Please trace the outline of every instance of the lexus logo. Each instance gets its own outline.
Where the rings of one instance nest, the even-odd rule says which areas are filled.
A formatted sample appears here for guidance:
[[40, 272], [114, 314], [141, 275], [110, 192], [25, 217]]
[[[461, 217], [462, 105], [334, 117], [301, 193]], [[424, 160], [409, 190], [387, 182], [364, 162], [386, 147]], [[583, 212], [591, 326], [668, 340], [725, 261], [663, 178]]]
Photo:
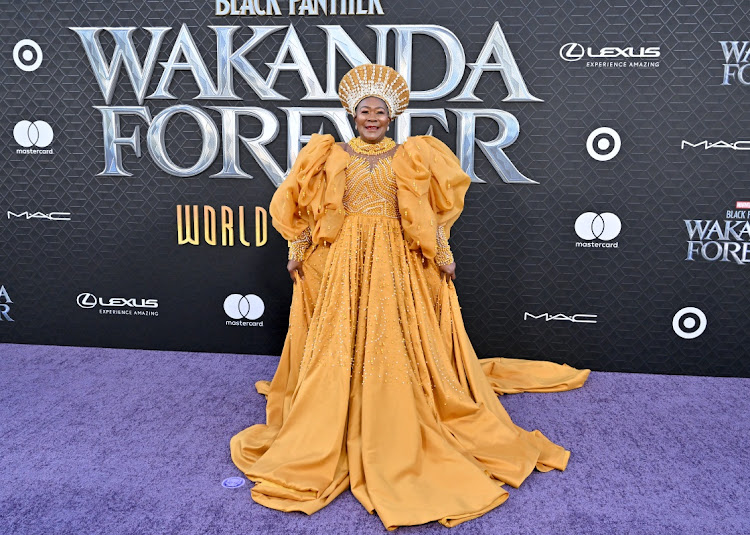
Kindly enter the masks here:
[[89, 293], [82, 293], [77, 296], [77, 303], [81, 308], [88, 309], [95, 307], [97, 303], [97, 298], [93, 294]]
[[559, 54], [562, 59], [569, 62], [579, 61], [585, 57], [602, 60], [609, 59], [623, 58], [630, 59], [645, 59], [643, 58], [655, 59], [660, 58], [660, 46], [648, 47], [640, 47], [637, 49], [631, 46], [624, 47], [614, 46], [607, 46], [597, 49], [593, 47], [585, 47], [579, 43], [571, 42], [561, 46]]
[[97, 304], [103, 307], [127, 308], [134, 309], [155, 309], [159, 307], [157, 299], [144, 299], [117, 297], [106, 298], [97, 298], [93, 293], [82, 293], [77, 296], [76, 302], [81, 308], [88, 309], [94, 308]]
[[585, 48], [580, 44], [571, 42], [564, 45], [560, 48], [560, 57], [564, 60], [570, 62], [577, 61], [583, 58], [585, 54]]
[[591, 212], [585, 212], [578, 217], [575, 223], [575, 233], [582, 239], [587, 241], [596, 240], [610, 241], [617, 237], [621, 230], [621, 222], [618, 216], [612, 213], [603, 213], [599, 214]]

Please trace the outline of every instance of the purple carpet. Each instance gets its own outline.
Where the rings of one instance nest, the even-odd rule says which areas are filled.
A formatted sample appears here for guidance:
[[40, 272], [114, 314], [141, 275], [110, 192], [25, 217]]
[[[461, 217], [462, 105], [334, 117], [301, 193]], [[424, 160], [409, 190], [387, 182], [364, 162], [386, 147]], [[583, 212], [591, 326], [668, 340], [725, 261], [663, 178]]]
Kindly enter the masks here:
[[[251, 501], [249, 483], [233, 490], [221, 486], [223, 479], [241, 475], [229, 458], [229, 438], [238, 431], [264, 419], [265, 399], [253, 390], [256, 379], [271, 379], [279, 358], [263, 356], [0, 344], [0, 534], [304, 534], [338, 534], [387, 533], [376, 515], [370, 516], [348, 491], [314, 515], [275, 512]], [[750, 534], [750, 379], [651, 375], [593, 372], [584, 388], [567, 393], [504, 395], [501, 400], [518, 426], [539, 430], [573, 452], [566, 472], [533, 473], [519, 490], [510, 488], [510, 500], [486, 515], [453, 528], [451, 534]], [[447, 533], [447, 528], [434, 523], [397, 530], [403, 534]]]

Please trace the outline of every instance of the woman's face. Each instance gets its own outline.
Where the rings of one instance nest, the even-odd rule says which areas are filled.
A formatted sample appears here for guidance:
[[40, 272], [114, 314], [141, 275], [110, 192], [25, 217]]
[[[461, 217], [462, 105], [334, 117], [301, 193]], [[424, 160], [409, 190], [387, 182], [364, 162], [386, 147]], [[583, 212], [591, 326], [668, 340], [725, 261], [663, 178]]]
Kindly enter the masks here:
[[376, 97], [368, 97], [359, 102], [355, 110], [354, 122], [360, 137], [365, 141], [371, 143], [376, 143], [382, 140], [385, 136], [388, 126], [391, 121], [389, 116], [387, 107], [384, 101]]

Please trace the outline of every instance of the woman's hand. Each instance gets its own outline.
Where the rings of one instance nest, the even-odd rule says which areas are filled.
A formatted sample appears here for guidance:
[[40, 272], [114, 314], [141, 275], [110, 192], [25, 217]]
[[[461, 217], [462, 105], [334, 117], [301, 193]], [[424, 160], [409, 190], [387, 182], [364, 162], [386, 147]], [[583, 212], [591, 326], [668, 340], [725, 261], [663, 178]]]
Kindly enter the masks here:
[[302, 267], [302, 261], [293, 260], [289, 260], [287, 265], [287, 269], [292, 280], [296, 282], [295, 277], [295, 272], [302, 281], [304, 278]]
[[446, 265], [438, 266], [440, 270], [442, 276], [444, 276], [446, 281], [450, 279], [451, 280], [455, 280], [456, 276], [455, 273], [456, 267], [456, 263], [455, 262]]

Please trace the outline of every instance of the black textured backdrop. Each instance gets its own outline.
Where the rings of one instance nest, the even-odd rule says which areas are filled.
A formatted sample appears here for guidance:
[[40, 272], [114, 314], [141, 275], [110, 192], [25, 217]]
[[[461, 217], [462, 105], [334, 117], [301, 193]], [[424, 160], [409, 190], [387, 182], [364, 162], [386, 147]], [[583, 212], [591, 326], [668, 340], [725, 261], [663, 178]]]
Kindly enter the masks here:
[[[498, 73], [484, 74], [476, 92], [484, 103], [419, 102], [414, 107], [497, 108], [516, 115], [522, 132], [506, 153], [517, 167], [540, 185], [503, 184], [477, 149], [477, 174], [488, 182], [470, 187], [465, 213], [454, 228], [452, 243], [458, 264], [457, 287], [467, 328], [478, 354], [555, 360], [595, 370], [750, 376], [750, 296], [746, 266], [730, 262], [685, 261], [687, 235], [683, 219], [719, 219], [740, 200], [750, 200], [749, 154], [737, 150], [680, 150], [680, 140], [739, 140], [750, 131], [750, 86], [721, 86], [723, 55], [718, 41], [750, 39], [750, 16], [734, 2], [671, 2], [657, 6], [629, 0], [575, 6], [573, 2], [519, 2], [383, 1], [385, 17], [215, 17], [212, 2], [178, 0], [171, 2], [3, 2], [0, 11], [0, 63], [3, 91], [0, 126], [4, 142], [0, 150], [0, 281], [10, 297], [10, 321], [0, 321], [0, 341], [9, 342], [279, 354], [285, 333], [291, 288], [284, 268], [286, 244], [270, 227], [268, 244], [260, 248], [176, 245], [176, 204], [246, 206], [267, 205], [275, 188], [244, 149], [241, 162], [254, 179], [210, 179], [220, 168], [221, 158], [197, 178], [176, 178], [160, 170], [145, 153], [141, 159], [125, 148], [125, 167], [135, 175], [124, 178], [97, 177], [103, 166], [100, 114], [92, 106], [105, 104], [78, 37], [67, 28], [77, 26], [170, 26], [158, 60], [165, 62], [181, 24], [188, 24], [211, 74], [215, 76], [215, 38], [208, 25], [294, 24], [324, 88], [325, 36], [316, 24], [341, 24], [366, 54], [374, 53], [374, 37], [367, 24], [429, 23], [444, 26], [460, 37], [468, 62], [475, 60], [494, 21], [499, 21], [528, 87], [544, 103], [503, 103], [507, 91]], [[559, 57], [560, 46], [571, 41], [593, 46], [661, 46], [659, 68], [586, 68], [585, 61], [565, 62]], [[299, 101], [305, 92], [296, 73], [282, 73], [276, 88], [291, 101], [262, 103], [236, 75], [239, 105], [268, 107], [281, 119], [281, 131], [270, 152], [285, 165], [285, 119], [278, 106], [332, 106], [331, 102]], [[613, 212], [623, 221], [617, 249], [576, 249], [575, 219], [583, 212]], [[159, 299], [159, 317], [106, 316], [78, 307], [75, 297], [85, 291], [96, 295]], [[46, 120], [54, 129], [53, 155], [18, 155], [12, 129], [20, 120]], [[226, 327], [222, 302], [232, 293], [259, 295], [265, 301], [264, 327]], [[590, 158], [584, 145], [589, 132], [602, 125], [616, 129], [622, 139], [622, 150], [613, 160], [601, 162]], [[427, 39], [415, 39], [414, 84], [432, 87], [443, 52]], [[175, 160], [190, 159], [200, 145], [194, 123], [174, 121], [167, 143]], [[172, 88], [179, 101], [144, 101], [153, 115], [173, 104], [227, 105], [227, 101], [195, 101], [196, 86], [190, 74], [177, 73]], [[695, 339], [682, 339], [671, 329], [674, 313], [686, 306], [699, 307], [707, 317], [707, 330]], [[25, 73], [13, 63], [13, 46], [26, 38], [37, 41], [45, 54], [41, 68]], [[268, 38], [248, 57], [264, 77], [283, 39], [283, 31]], [[71, 211], [73, 220], [60, 222], [6, 218], [6, 211]], [[597, 314], [597, 324], [524, 319], [524, 313]], [[415, 120], [414, 135], [433, 127], [435, 134], [455, 149], [455, 117], [448, 113], [450, 133], [431, 120]], [[111, 104], [137, 105], [130, 84], [123, 70]], [[479, 122], [477, 137], [490, 140], [497, 132], [488, 122]], [[149, 34], [139, 29], [134, 40], [143, 58]], [[162, 69], [157, 65], [148, 93], [154, 91]], [[235, 38], [236, 47], [252, 34], [245, 28]], [[305, 121], [306, 134], [316, 131], [320, 121]], [[113, 46], [105, 34], [102, 41], [108, 58]], [[241, 131], [252, 137], [252, 120]], [[339, 77], [349, 68], [339, 59]]]

